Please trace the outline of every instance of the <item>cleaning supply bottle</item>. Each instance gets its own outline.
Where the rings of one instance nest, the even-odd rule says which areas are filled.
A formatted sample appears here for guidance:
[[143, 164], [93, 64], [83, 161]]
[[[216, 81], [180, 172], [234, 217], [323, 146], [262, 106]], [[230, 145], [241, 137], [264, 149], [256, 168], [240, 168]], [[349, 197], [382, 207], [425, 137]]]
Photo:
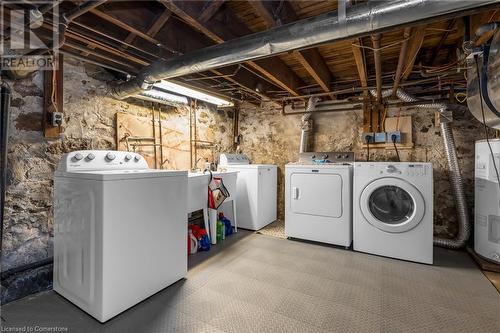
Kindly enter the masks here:
[[223, 223], [219, 220], [217, 220], [216, 227], [216, 232], [217, 230], [216, 237], [217, 241], [222, 241], [224, 238], [224, 227]]
[[225, 236], [228, 236], [232, 234], [233, 232], [233, 230], [232, 225], [230, 220], [224, 216], [223, 212], [220, 212], [219, 215], [219, 219], [225, 226]]
[[188, 234], [188, 248], [189, 254], [194, 254], [197, 252], [198, 248], [198, 242], [197, 238], [193, 235], [193, 233], [192, 229], [189, 229]]

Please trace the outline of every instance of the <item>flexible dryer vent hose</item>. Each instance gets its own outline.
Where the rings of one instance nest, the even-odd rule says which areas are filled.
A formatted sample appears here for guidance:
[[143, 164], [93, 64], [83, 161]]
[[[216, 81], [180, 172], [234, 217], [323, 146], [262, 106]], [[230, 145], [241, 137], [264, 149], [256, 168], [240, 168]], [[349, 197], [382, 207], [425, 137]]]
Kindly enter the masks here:
[[[458, 161], [455, 143], [450, 122], [446, 121], [442, 121], [440, 125], [440, 129], [444, 144], [445, 151], [448, 163], [448, 170], [456, 205], [458, 224], [458, 233], [455, 239], [434, 238], [434, 244], [441, 247], [453, 249], [458, 249], [464, 247], [470, 236], [471, 229], [467, 205], [463, 187], [463, 182]], [[401, 89], [397, 89], [396, 94], [399, 99], [406, 102], [415, 102], [419, 100]], [[447, 105], [443, 103], [436, 103], [434, 104], [422, 104], [416, 106], [422, 108], [437, 108], [442, 113], [448, 109]], [[382, 90], [382, 97], [386, 98], [392, 95], [393, 89]], [[370, 93], [375, 97], [376, 91], [371, 89]]]

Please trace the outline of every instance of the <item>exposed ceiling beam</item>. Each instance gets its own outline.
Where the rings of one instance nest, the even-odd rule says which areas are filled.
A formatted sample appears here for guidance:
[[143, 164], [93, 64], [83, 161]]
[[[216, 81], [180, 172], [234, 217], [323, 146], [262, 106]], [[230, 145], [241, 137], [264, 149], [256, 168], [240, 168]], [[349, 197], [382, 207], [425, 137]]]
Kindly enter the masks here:
[[205, 23], [213, 17], [224, 3], [227, 0], [211, 0], [205, 8], [198, 18], [200, 22]]
[[407, 57], [405, 64], [404, 70], [402, 74], [402, 81], [407, 80], [412, 71], [414, 65], [423, 42], [425, 36], [425, 32], [426, 26], [420, 26], [413, 29], [412, 33], [412, 37], [409, 43]]
[[[185, 22], [209, 38], [216, 43], [221, 44], [228, 40], [250, 34], [252, 33], [245, 25], [238, 20], [234, 14], [227, 9], [225, 13], [225, 22], [210, 20], [204, 23], [199, 20], [200, 14], [200, 7], [195, 3], [189, 1], [173, 0], [159, 0], [162, 4], [178, 16]], [[301, 80], [280, 58], [268, 58], [249, 62], [248, 65], [258, 71], [270, 81], [295, 96], [300, 95], [297, 89], [301, 84]]]
[[[150, 36], [155, 37], [171, 16], [172, 12], [167, 9], [165, 9], [161, 15], [154, 22], [150, 27], [146, 33], [146, 35]], [[130, 44], [137, 38], [137, 34], [133, 32], [131, 32], [125, 39], [124, 41], [129, 44]], [[123, 48], [126, 48], [125, 44]]]
[[[366, 61], [364, 52], [362, 47], [363, 47], [361, 39], [357, 38], [353, 42], [352, 50], [358, 73], [360, 80], [361, 86], [364, 88], [368, 86], [367, 82], [368, 83], [366, 67]], [[364, 92], [365, 96], [367, 95], [366, 91]]]
[[139, 30], [110, 15], [101, 11], [97, 9], [94, 9], [90, 10], [90, 14], [91, 13], [106, 21], [107, 21], [117, 26], [146, 40], [152, 43], [157, 44], [161, 44], [158, 40]]
[[398, 86], [399, 88], [399, 83], [401, 79], [401, 76], [407, 55], [408, 47], [408, 40], [410, 36], [411, 32], [411, 27], [410, 29], [409, 27], [404, 29], [403, 37], [403, 41], [401, 46], [400, 53], [396, 70], [393, 88], [393, 97], [396, 97]]
[[[113, 24], [129, 32], [129, 36], [132, 34], [145, 40], [156, 45], [163, 45], [163, 43], [159, 40], [150, 35], [139, 30], [129, 25], [110, 15], [98, 10], [93, 9], [89, 12], [103, 19], [108, 22]], [[233, 78], [225, 78], [229, 81], [238, 85], [248, 92], [253, 90], [255, 94], [262, 98], [268, 99], [270, 98], [263, 93], [255, 92], [255, 87], [249, 87]], [[158, 22], [158, 24], [153, 24], [148, 31], [155, 32], [156, 29], [161, 30], [159, 19], [164, 20], [164, 25], [167, 21], [167, 15], [170, 17], [173, 12], [168, 9], [165, 10], [168, 11], [168, 15], [165, 11], [162, 15], [163, 19], [161, 17], [154, 23]], [[240, 78], [251, 74], [242, 74], [237, 78]], [[210, 71], [218, 75], [221, 73], [217, 71]], [[251, 79], [244, 79], [243, 81], [247, 82], [251, 82]]]
[[[248, 2], [256, 12], [266, 23], [268, 28], [272, 28], [284, 24], [290, 23], [299, 19], [289, 2], [278, 3], [274, 3], [270, 1], [250, 0]], [[294, 57], [302, 64], [308, 73], [321, 88], [324, 92], [330, 92], [330, 83], [332, 80], [332, 76], [329, 69], [317, 48], [310, 49], [293, 52]], [[281, 7], [279, 13], [273, 14], [279, 9], [272, 6], [276, 4]]]
[[435, 61], [439, 53], [439, 52], [446, 41], [448, 37], [456, 23], [456, 18], [452, 18], [449, 22], [446, 29], [443, 33], [438, 44], [437, 45], [432, 51], [431, 57], [430, 57], [429, 61], [429, 65], [432, 65]]
[[295, 51], [293, 53], [294, 57], [297, 59], [318, 84], [319, 84], [323, 91], [329, 92], [330, 90], [331, 75], [329, 69], [317, 49], [307, 49], [309, 50]]
[[272, 3], [268, 2], [265, 4], [260, 0], [249, 0], [248, 2], [251, 6], [256, 12], [258, 16], [262, 18], [266, 23], [268, 27], [269, 28], [274, 27], [278, 25], [272, 13], [272, 9], [270, 8], [271, 4]]

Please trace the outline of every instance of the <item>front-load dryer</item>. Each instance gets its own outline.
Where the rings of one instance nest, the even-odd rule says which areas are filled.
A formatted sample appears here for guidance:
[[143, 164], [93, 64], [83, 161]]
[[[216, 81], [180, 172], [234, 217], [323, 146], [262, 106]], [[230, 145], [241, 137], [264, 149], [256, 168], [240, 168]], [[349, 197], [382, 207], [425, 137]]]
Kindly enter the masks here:
[[433, 264], [433, 172], [432, 163], [382, 162], [356, 162], [354, 169], [353, 224], [353, 250], [389, 257], [429, 264]]
[[353, 153], [301, 153], [298, 163], [290, 163], [285, 166], [285, 237], [308, 240], [348, 247], [352, 244], [352, 171], [354, 159]]

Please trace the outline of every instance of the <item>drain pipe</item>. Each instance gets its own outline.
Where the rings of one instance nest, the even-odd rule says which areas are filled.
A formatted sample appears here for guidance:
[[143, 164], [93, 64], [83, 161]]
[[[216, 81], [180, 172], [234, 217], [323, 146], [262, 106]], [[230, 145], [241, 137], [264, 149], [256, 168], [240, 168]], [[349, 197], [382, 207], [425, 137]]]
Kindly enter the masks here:
[[299, 153], [305, 153], [308, 149], [308, 144], [310, 133], [312, 129], [312, 121], [311, 116], [316, 107], [316, 105], [320, 99], [316, 97], [309, 97], [308, 103], [306, 111], [307, 113], [302, 116], [301, 121], [301, 135], [300, 140]]
[[0, 88], [0, 249], [2, 248], [3, 230], [4, 220], [5, 200], [7, 180], [7, 152], [8, 142], [9, 112], [11, 92], [9, 85], [2, 80]]
[[[418, 107], [439, 109], [441, 117], [440, 125], [440, 129], [444, 144], [445, 151], [448, 163], [448, 170], [456, 205], [458, 224], [458, 233], [455, 239], [434, 238], [434, 244], [441, 247], [453, 249], [459, 249], [464, 247], [470, 236], [471, 229], [467, 205], [463, 186], [463, 182], [458, 161], [456, 148], [451, 125], [451, 117], [447, 117], [446, 114], [449, 108], [445, 103], [433, 103], [429, 104], [415, 105]], [[412, 96], [401, 89], [397, 89], [396, 96], [401, 100], [407, 102], [415, 102], [419, 100], [416, 97]], [[389, 89], [382, 92], [382, 97], [388, 97], [393, 94], [393, 90]], [[376, 97], [376, 90], [370, 90], [370, 93]]]

